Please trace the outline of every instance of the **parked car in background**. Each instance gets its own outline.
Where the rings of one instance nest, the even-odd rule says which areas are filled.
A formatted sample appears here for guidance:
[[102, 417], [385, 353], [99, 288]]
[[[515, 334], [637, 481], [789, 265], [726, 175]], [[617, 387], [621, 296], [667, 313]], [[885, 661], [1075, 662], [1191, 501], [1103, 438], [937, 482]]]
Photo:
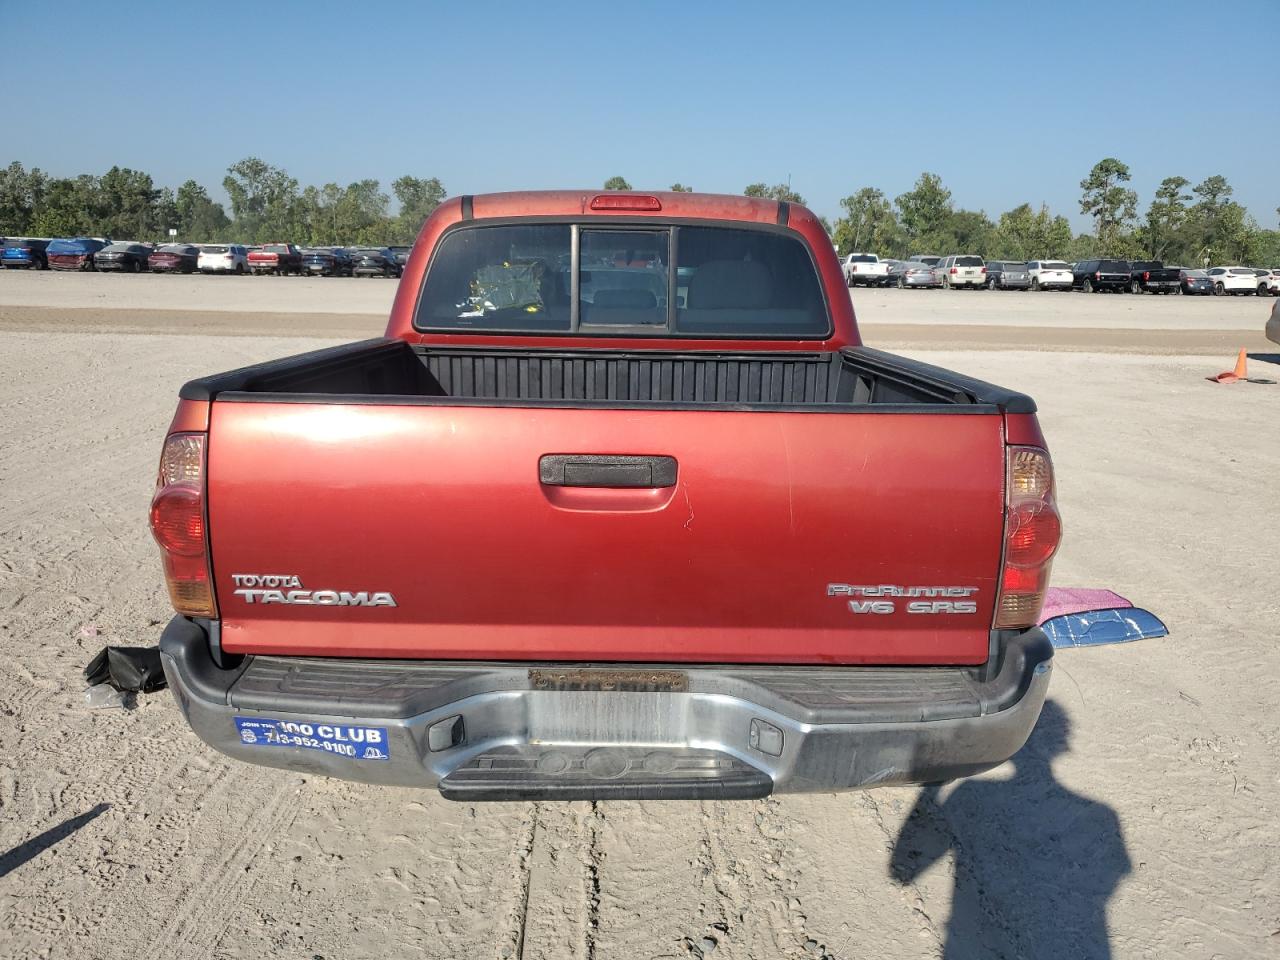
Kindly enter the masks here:
[[1131, 266], [1129, 261], [1114, 259], [1093, 259], [1079, 262], [1073, 267], [1073, 285], [1086, 293], [1107, 292], [1122, 292], [1128, 288], [1131, 278]]
[[363, 276], [399, 277], [402, 273], [401, 268], [394, 255], [388, 248], [370, 248], [358, 248], [351, 251], [352, 263], [352, 276], [358, 277]]
[[111, 241], [99, 238], [78, 237], [51, 240], [46, 249], [47, 265], [52, 269], [64, 271], [92, 271], [94, 267], [94, 256]]
[[940, 288], [942, 284], [940, 277], [933, 267], [923, 262], [922, 261], [894, 261], [890, 273], [888, 285], [895, 286], [900, 289], [913, 288]]
[[262, 274], [272, 274], [283, 276], [290, 274], [301, 275], [303, 266], [301, 249], [297, 245], [290, 243], [271, 243], [263, 245], [260, 249], [249, 251], [247, 258], [249, 267], [255, 275]]
[[104, 272], [128, 272], [132, 273], [145, 272], [148, 268], [148, 260], [153, 248], [145, 244], [134, 242], [115, 242], [104, 247], [94, 255], [94, 266], [96, 270]]
[[37, 238], [8, 238], [0, 254], [0, 264], [7, 269], [48, 269], [46, 250], [49, 240]]
[[1236, 266], [1220, 266], [1209, 269], [1208, 275], [1213, 284], [1213, 291], [1215, 295], [1252, 295], [1256, 293], [1257, 279], [1254, 269]]
[[402, 270], [407, 263], [412, 250], [412, 246], [396, 245], [387, 248], [395, 255], [396, 259]]
[[201, 273], [226, 273], [242, 275], [248, 271], [247, 247], [239, 244], [204, 244], [199, 247], [197, 266]]
[[1071, 290], [1073, 278], [1071, 265], [1062, 261], [1049, 260], [1027, 262], [1027, 269], [1030, 281], [1030, 288], [1035, 291], [1050, 290]]
[[1275, 343], [1280, 344], [1280, 299], [1273, 306], [1267, 323], [1265, 327], [1265, 334], [1270, 341]]
[[1182, 294], [1189, 295], [1213, 295], [1213, 282], [1209, 277], [1206, 271], [1197, 269], [1181, 269], [1179, 273], [1179, 289]]
[[1164, 294], [1179, 292], [1180, 272], [1177, 267], [1166, 267], [1161, 260], [1145, 260], [1143, 261], [1133, 261], [1130, 265], [1130, 279], [1128, 291], [1134, 294], [1149, 292]]
[[936, 267], [942, 259], [942, 256], [932, 255], [912, 255], [907, 258], [910, 261], [920, 262], [932, 267]]
[[841, 261], [846, 285], [851, 288], [858, 285], [869, 286], [882, 286], [888, 281], [889, 265], [874, 254], [854, 252], [847, 255]]
[[1025, 290], [1030, 288], [1030, 277], [1027, 262], [999, 261], [986, 261], [987, 285], [989, 289], [1016, 289]]
[[1280, 268], [1275, 268], [1268, 270], [1256, 270], [1257, 280], [1257, 295], [1262, 296], [1280, 296]]
[[979, 289], [986, 284], [986, 264], [982, 257], [975, 255], [950, 255], [943, 258], [936, 268], [940, 273], [944, 288], [960, 288]]
[[148, 260], [149, 269], [154, 273], [176, 273], [189, 274], [198, 270], [199, 248], [190, 244], [164, 244], [152, 253]]
[[308, 275], [325, 276], [352, 276], [353, 259], [346, 249], [339, 247], [315, 247], [303, 249], [302, 254], [303, 272]]

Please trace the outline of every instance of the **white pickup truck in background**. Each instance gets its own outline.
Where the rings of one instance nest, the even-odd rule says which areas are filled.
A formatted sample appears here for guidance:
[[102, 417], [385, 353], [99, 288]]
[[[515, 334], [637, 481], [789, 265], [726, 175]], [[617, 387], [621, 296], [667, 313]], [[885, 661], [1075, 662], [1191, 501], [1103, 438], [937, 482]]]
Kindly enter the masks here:
[[869, 286], [882, 286], [887, 284], [889, 279], [889, 263], [881, 261], [877, 255], [866, 253], [850, 253], [841, 259], [842, 269], [847, 287], [852, 287], [859, 284]]

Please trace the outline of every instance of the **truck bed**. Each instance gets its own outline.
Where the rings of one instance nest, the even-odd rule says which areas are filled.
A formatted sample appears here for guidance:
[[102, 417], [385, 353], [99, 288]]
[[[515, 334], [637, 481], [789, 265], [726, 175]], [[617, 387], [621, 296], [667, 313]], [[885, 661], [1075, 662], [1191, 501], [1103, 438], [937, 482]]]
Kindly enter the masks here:
[[407, 402], [479, 403], [494, 406], [532, 402], [551, 405], [633, 406], [662, 409], [714, 406], [730, 409], [776, 409], [919, 405], [970, 408], [953, 412], [1035, 412], [1034, 402], [1025, 395], [946, 370], [859, 345], [834, 352], [709, 352], [445, 348], [424, 346], [380, 338], [290, 357], [188, 382], [181, 390], [183, 400], [223, 399], [354, 403]]

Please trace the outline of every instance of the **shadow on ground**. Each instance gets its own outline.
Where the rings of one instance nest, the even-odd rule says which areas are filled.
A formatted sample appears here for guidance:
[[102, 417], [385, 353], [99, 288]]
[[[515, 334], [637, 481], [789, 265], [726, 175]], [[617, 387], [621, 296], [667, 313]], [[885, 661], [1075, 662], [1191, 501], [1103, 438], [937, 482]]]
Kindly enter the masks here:
[[86, 812], [71, 818], [49, 829], [0, 855], [0, 878], [4, 877], [22, 865], [63, 840], [109, 809], [111, 805], [107, 803], [100, 803]]
[[1006, 780], [969, 779], [948, 790], [939, 786], [925, 787], [898, 837], [891, 857], [890, 874], [898, 883], [909, 884], [950, 851], [955, 864], [954, 891], [943, 956], [948, 960], [1027, 957], [1039, 960], [1111, 958], [1106, 917], [1107, 902], [1131, 867], [1116, 813], [1106, 805], [1075, 793], [1056, 781], [1050, 763], [1069, 750], [1070, 723], [1063, 709], [1049, 700], [1027, 745], [1013, 758], [1014, 775]]

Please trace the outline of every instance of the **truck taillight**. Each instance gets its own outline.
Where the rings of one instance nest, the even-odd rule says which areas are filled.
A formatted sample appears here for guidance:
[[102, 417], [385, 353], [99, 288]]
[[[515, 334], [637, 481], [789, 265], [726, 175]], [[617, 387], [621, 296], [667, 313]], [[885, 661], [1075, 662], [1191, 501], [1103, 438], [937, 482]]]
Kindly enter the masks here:
[[958, 269], [956, 267], [952, 267], [949, 271], [950, 274], [954, 275], [958, 273]]
[[1018, 629], [1034, 626], [1038, 621], [1047, 589], [1052, 559], [1061, 541], [1061, 522], [1056, 508], [1052, 464], [1046, 451], [1037, 447], [1011, 446], [1007, 448], [1007, 514], [1001, 585], [994, 626], [998, 629]]
[[1143, 276], [1143, 281], [1150, 281], [1150, 271], [1144, 271]]
[[1095, 280], [1099, 280], [1099, 282], [1101, 278], [1101, 274], [1100, 270], [1096, 271], [1094, 276]]
[[216, 618], [217, 611], [210, 574], [208, 556], [208, 539], [204, 505], [205, 433], [174, 433], [167, 437], [162, 454], [156, 488], [150, 508], [150, 525], [154, 538], [161, 548], [165, 577], [174, 610], [186, 616]]

